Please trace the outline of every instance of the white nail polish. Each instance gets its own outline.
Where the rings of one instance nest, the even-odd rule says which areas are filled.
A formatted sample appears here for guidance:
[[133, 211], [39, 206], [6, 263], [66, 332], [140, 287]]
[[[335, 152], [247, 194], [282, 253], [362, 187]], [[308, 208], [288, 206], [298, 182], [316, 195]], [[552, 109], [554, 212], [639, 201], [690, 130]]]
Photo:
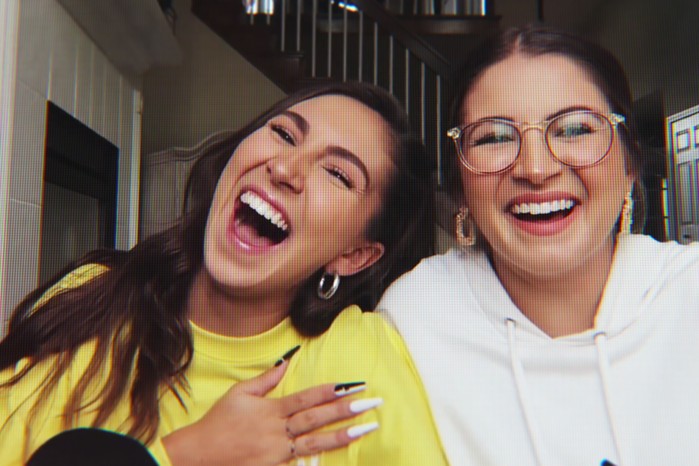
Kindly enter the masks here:
[[382, 398], [368, 398], [366, 399], [362, 399], [356, 400], [350, 403], [349, 408], [352, 413], [360, 413], [377, 407], [384, 403]]
[[347, 429], [347, 433], [350, 438], [355, 439], [373, 431], [379, 428], [378, 422], [372, 422], [370, 423], [363, 424], [351, 427]]

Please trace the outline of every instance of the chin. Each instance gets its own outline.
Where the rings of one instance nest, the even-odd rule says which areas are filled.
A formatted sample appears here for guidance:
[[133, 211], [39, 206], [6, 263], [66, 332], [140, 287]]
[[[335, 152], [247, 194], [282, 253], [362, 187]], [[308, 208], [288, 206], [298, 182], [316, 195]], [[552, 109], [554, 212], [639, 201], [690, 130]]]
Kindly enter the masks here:
[[540, 248], [530, 245], [524, 246], [519, 244], [515, 249], [516, 253], [512, 254], [506, 252], [500, 255], [504, 262], [524, 274], [532, 277], [547, 278], [556, 278], [576, 268], [578, 260], [581, 258], [581, 254], [575, 253], [575, 249], [568, 247], [564, 248], [559, 245]]

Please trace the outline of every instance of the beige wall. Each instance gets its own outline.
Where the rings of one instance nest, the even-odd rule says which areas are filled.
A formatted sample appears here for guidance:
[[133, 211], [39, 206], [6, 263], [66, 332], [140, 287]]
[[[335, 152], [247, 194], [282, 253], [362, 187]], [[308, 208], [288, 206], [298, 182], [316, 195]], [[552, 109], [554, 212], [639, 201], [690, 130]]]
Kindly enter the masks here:
[[283, 97], [284, 93], [191, 13], [191, 0], [174, 0], [174, 6], [177, 12], [176, 35], [183, 54], [182, 66], [155, 70], [147, 73], [144, 78], [144, 104], [142, 146], [143, 155], [172, 147], [186, 147], [193, 146], [211, 133], [221, 130], [239, 128], [267, 107]]

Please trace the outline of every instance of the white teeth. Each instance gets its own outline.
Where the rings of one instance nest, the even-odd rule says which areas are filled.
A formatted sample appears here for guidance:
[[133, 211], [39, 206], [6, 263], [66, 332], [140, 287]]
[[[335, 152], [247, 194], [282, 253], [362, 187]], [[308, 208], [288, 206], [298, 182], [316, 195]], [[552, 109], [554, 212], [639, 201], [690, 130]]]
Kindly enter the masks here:
[[554, 212], [571, 209], [575, 204], [574, 200], [566, 199], [563, 199], [554, 201], [539, 203], [525, 203], [513, 205], [510, 210], [512, 214], [519, 214], [542, 215], [548, 214]]
[[274, 208], [274, 207], [254, 193], [250, 191], [245, 191], [240, 197], [240, 201], [250, 207], [277, 227], [283, 231], [287, 231], [288, 227], [287, 223], [283, 219], [281, 213]]

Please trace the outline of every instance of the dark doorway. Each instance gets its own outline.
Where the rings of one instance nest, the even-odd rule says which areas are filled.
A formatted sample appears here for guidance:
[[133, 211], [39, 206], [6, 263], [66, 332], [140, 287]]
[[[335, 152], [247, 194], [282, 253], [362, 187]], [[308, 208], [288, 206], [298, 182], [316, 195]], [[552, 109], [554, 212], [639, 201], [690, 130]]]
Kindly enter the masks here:
[[668, 237], [668, 230], [669, 214], [667, 204], [667, 151], [665, 141], [665, 112], [662, 91], [657, 91], [641, 98], [634, 102], [634, 112], [636, 119], [636, 123], [642, 148], [645, 153], [645, 162], [643, 180], [646, 191], [646, 221], [643, 233], [650, 235], [659, 241], [666, 241]]
[[118, 148], [53, 103], [48, 103], [45, 153], [40, 254], [40, 279], [42, 283], [88, 251], [98, 248], [114, 248], [116, 235], [116, 215], [118, 160], [119, 152]]

